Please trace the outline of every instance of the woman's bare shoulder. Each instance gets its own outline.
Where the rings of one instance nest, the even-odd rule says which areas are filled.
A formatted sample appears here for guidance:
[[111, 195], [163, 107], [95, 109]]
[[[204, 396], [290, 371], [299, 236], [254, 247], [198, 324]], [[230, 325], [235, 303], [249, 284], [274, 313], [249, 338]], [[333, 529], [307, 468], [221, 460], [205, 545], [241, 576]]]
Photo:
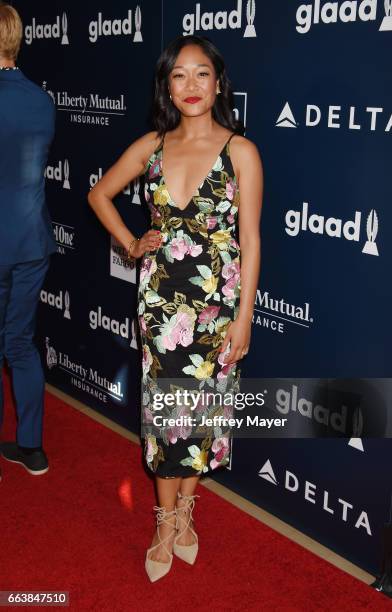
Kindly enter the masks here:
[[231, 152], [235, 155], [250, 157], [259, 156], [259, 152], [257, 147], [255, 143], [249, 139], [243, 136], [238, 134], [234, 134], [231, 140], [230, 144], [230, 148]]

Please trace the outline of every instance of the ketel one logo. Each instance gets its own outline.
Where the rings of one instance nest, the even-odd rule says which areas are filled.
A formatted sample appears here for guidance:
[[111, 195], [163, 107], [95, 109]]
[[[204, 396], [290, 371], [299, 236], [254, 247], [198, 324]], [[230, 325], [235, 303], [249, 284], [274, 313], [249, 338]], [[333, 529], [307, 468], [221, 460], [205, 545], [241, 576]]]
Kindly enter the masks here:
[[65, 291], [64, 298], [61, 289], [58, 295], [54, 294], [42, 289], [40, 293], [40, 301], [45, 304], [64, 312], [63, 313], [63, 317], [70, 320], [71, 319], [70, 308], [70, 295], [68, 291]]
[[[377, 0], [361, 0], [338, 2], [325, 2], [323, 3], [319, 0], [314, 0], [313, 4], [301, 4], [298, 8], [296, 14], [296, 29], [298, 33], [303, 34], [308, 33], [314, 24], [331, 24], [339, 22], [346, 23], [360, 21], [364, 22], [377, 20]], [[385, 15], [379, 28], [380, 31], [392, 31], [392, 0], [380, 0], [380, 3], [384, 5]]]
[[[230, 12], [226, 10], [201, 12], [201, 3], [196, 4], [194, 13], [186, 14], [183, 19], [183, 36], [191, 35], [198, 31], [237, 29], [242, 29], [242, 0], [237, 0], [237, 7]], [[252, 38], [257, 36], [254, 24], [256, 11], [256, 4], [255, 0], [247, 0], [246, 5], [246, 18], [247, 24], [245, 28], [243, 36], [247, 38]]]
[[50, 346], [50, 340], [47, 336], [45, 340], [46, 352], [46, 361], [48, 369], [51, 369], [57, 365], [58, 361], [56, 352], [54, 348]]
[[[133, 31], [133, 27], [132, 10], [128, 10], [128, 16], [123, 19], [116, 19], [112, 20], [108, 19], [103, 19], [103, 14], [99, 12], [96, 20], [91, 21], [89, 24], [89, 39], [91, 43], [96, 43], [99, 37], [128, 35], [132, 35]], [[133, 38], [133, 42], [142, 42], [143, 40], [141, 30], [142, 19], [140, 6], [137, 6], [134, 12], [134, 18], [135, 26]]]
[[[290, 236], [298, 236], [299, 232], [309, 230], [312, 234], [326, 235], [333, 238], [343, 238], [349, 241], [359, 242], [360, 238], [362, 213], [356, 210], [354, 220], [348, 220], [344, 222], [342, 219], [331, 217], [326, 219], [324, 216], [316, 214], [309, 215], [308, 206], [308, 202], [303, 202], [302, 211], [288, 210], [284, 219], [286, 224], [285, 231]], [[378, 218], [375, 210], [371, 210], [367, 218], [366, 228], [367, 240], [363, 247], [362, 252], [366, 254], [379, 256], [377, 245], [375, 241], [378, 231]]]
[[62, 187], [67, 190], [71, 189], [69, 178], [70, 174], [69, 163], [66, 158], [63, 163], [61, 159], [56, 166], [52, 166], [48, 165], [45, 170], [45, 177], [48, 179], [57, 181], [62, 182]]
[[69, 45], [68, 32], [68, 22], [66, 13], [63, 11], [61, 18], [57, 15], [56, 20], [53, 24], [43, 24], [37, 23], [36, 18], [33, 17], [31, 25], [25, 25], [25, 40], [28, 45], [32, 44], [34, 39], [60, 39], [61, 45]]
[[[387, 112], [387, 116], [384, 116], [384, 108], [377, 106], [370, 106], [358, 110], [356, 106], [352, 106], [345, 108], [339, 105], [332, 105], [322, 108], [314, 104], [306, 104], [304, 126], [312, 128], [326, 124], [326, 128], [339, 129], [359, 130], [366, 129], [371, 132], [375, 132], [379, 128], [388, 133], [392, 130], [392, 113]], [[292, 110], [288, 102], [286, 102], [276, 121], [276, 127], [289, 128], [296, 128], [301, 125], [296, 120]]]
[[368, 513], [364, 510], [358, 510], [353, 504], [339, 496], [335, 497], [327, 490], [322, 490], [318, 484], [307, 480], [302, 484], [299, 477], [291, 470], [286, 469], [283, 480], [281, 484], [277, 479], [269, 458], [258, 472], [258, 476], [275, 486], [284, 487], [285, 493], [303, 496], [305, 501], [321, 509], [334, 517], [335, 519], [340, 520], [346, 525], [357, 529], [361, 529], [363, 534], [372, 535], [371, 525]]

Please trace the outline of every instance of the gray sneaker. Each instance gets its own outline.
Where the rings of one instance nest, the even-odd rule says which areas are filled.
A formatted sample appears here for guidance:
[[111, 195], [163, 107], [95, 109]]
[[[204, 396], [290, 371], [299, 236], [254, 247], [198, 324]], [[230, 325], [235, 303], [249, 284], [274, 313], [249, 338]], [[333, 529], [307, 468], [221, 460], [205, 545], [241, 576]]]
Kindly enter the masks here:
[[45, 452], [42, 450], [34, 450], [31, 452], [24, 451], [16, 442], [5, 442], [0, 444], [0, 454], [8, 461], [23, 465], [28, 472], [33, 475], [41, 475], [46, 473], [49, 468], [48, 461]]

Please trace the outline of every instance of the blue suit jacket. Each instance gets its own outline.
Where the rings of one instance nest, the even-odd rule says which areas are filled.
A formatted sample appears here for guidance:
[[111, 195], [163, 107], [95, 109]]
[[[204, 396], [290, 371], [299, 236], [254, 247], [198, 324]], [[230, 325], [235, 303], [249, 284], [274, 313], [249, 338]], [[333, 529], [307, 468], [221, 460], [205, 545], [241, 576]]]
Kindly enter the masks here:
[[49, 148], [54, 135], [55, 109], [53, 102], [49, 95], [25, 77], [20, 70], [0, 71], [0, 266], [40, 259], [57, 250], [51, 222], [45, 201], [45, 183], [44, 174]]

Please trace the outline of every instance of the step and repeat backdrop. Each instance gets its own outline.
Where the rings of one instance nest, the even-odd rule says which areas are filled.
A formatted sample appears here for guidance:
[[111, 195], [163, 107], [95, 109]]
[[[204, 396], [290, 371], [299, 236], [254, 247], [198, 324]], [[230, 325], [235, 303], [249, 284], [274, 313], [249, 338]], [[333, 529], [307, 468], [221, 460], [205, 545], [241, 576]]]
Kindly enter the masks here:
[[[286, 437], [272, 430], [250, 439], [234, 439], [230, 465], [213, 477], [371, 572], [378, 572], [382, 556], [382, 529], [389, 519], [391, 491], [391, 368], [390, 283], [392, 208], [391, 163], [392, 116], [390, 66], [392, 35], [392, 3], [379, 0], [346, 1], [254, 0], [116, 0], [110, 4], [97, 0], [72, 4], [59, 0], [38, 0], [33, 3], [13, 2], [24, 20], [24, 41], [19, 63], [24, 72], [51, 95], [57, 109], [57, 131], [46, 170], [48, 201], [58, 248], [41, 294], [37, 340], [42, 354], [47, 381], [133, 431], [139, 432], [140, 357], [136, 312], [137, 270], [127, 263], [124, 251], [100, 226], [86, 202], [89, 190], [131, 142], [151, 128], [149, 117], [155, 63], [163, 47], [177, 35], [207, 35], [223, 53], [235, 93], [234, 113], [244, 121], [247, 136], [258, 145], [265, 168], [265, 192], [262, 225], [262, 271], [255, 304], [251, 350], [243, 365], [243, 377], [263, 379], [267, 410], [272, 414], [290, 416]], [[126, 223], [138, 236], [148, 228], [149, 218], [144, 201], [142, 180], [134, 180], [115, 200]]]

